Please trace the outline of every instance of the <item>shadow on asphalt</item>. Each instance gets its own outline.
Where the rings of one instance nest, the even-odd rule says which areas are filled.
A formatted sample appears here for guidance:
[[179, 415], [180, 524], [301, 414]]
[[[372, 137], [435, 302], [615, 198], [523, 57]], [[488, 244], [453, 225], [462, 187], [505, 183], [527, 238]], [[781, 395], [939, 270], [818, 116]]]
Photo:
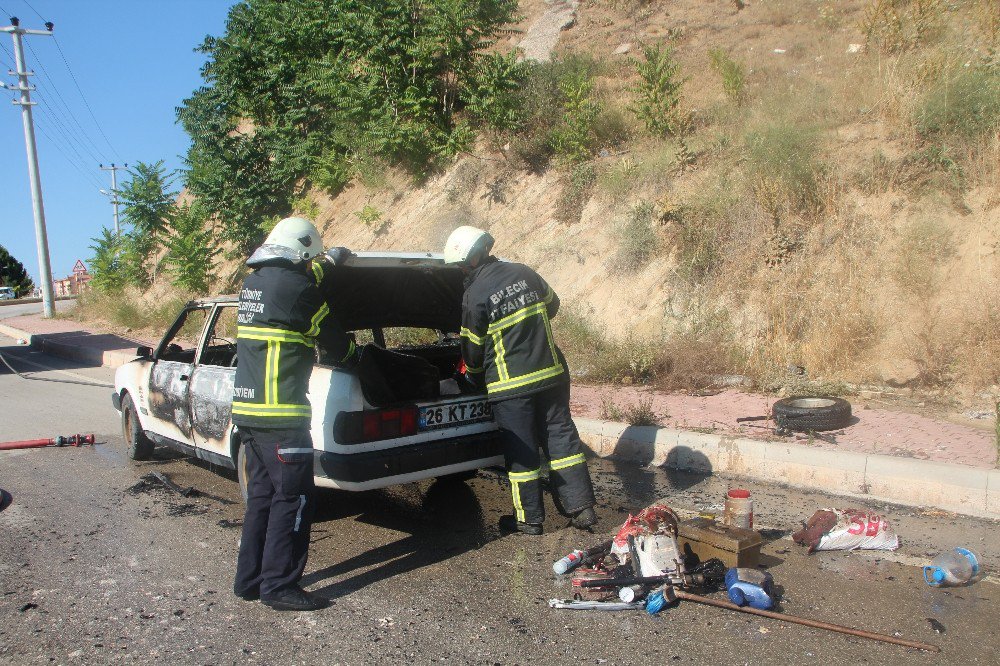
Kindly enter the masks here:
[[[474, 491], [462, 481], [440, 480], [430, 485], [418, 506], [385, 491], [354, 493], [338, 491], [329, 493], [325, 501], [320, 503], [314, 523], [314, 539], [318, 541], [328, 537], [315, 538], [315, 530], [325, 522], [355, 516], [354, 521], [409, 535], [396, 541], [372, 548], [325, 568], [306, 575], [300, 583], [304, 586], [317, 586], [312, 591], [332, 599], [348, 595], [369, 585], [453, 558], [481, 547], [499, 537], [495, 531], [487, 529], [479, 499]], [[329, 580], [348, 576], [333, 583]]]

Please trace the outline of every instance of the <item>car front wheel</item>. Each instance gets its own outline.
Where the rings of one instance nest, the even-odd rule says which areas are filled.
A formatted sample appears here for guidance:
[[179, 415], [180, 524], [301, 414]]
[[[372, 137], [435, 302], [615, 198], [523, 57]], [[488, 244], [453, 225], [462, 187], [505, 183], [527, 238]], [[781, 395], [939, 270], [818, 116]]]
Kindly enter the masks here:
[[130, 394], [125, 393], [122, 402], [122, 422], [123, 436], [127, 446], [129, 458], [138, 461], [149, 460], [152, 456], [155, 446], [154, 442], [145, 435], [137, 416], [137, 412]]

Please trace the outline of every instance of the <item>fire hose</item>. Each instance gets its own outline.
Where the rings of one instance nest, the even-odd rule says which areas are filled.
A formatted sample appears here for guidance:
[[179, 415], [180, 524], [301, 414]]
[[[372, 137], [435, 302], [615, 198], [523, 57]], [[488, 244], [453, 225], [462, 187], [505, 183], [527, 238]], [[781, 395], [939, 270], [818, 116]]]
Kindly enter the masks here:
[[84, 445], [92, 445], [96, 442], [94, 434], [81, 435], [81, 434], [67, 436], [58, 436], [53, 438], [0, 442], [0, 450], [9, 450], [33, 448], [39, 448], [52, 446], [59, 447], [69, 446], [78, 447]]

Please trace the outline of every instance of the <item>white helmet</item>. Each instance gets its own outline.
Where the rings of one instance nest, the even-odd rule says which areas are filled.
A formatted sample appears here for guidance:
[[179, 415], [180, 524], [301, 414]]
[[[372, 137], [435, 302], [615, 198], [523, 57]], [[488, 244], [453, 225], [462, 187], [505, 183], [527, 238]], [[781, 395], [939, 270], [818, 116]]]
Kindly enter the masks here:
[[323, 252], [322, 239], [316, 227], [309, 220], [299, 217], [290, 217], [280, 220], [269, 234], [262, 245], [254, 254], [248, 263], [265, 260], [269, 258], [285, 258], [297, 263], [311, 259]]
[[444, 259], [446, 264], [469, 263], [488, 254], [494, 245], [494, 239], [489, 233], [478, 228], [466, 225], [459, 227], [452, 232], [446, 242], [444, 253]]

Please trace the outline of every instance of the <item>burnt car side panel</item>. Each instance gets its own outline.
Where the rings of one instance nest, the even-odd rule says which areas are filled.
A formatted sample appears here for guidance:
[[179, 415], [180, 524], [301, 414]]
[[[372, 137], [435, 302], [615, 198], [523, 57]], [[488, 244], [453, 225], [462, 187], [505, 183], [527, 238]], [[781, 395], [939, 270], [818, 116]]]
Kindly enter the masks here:
[[[150, 374], [148, 397], [149, 410], [155, 421], [149, 429], [165, 436], [183, 440], [190, 437], [192, 429], [189, 405], [189, 381], [194, 368], [193, 364], [160, 360], [154, 364]], [[177, 430], [183, 437], [177, 438], [171, 430]]]
[[190, 407], [194, 437], [197, 446], [225, 456], [229, 456], [229, 435], [231, 428], [231, 406], [235, 369], [209, 365], [199, 365], [195, 370], [190, 382]]

